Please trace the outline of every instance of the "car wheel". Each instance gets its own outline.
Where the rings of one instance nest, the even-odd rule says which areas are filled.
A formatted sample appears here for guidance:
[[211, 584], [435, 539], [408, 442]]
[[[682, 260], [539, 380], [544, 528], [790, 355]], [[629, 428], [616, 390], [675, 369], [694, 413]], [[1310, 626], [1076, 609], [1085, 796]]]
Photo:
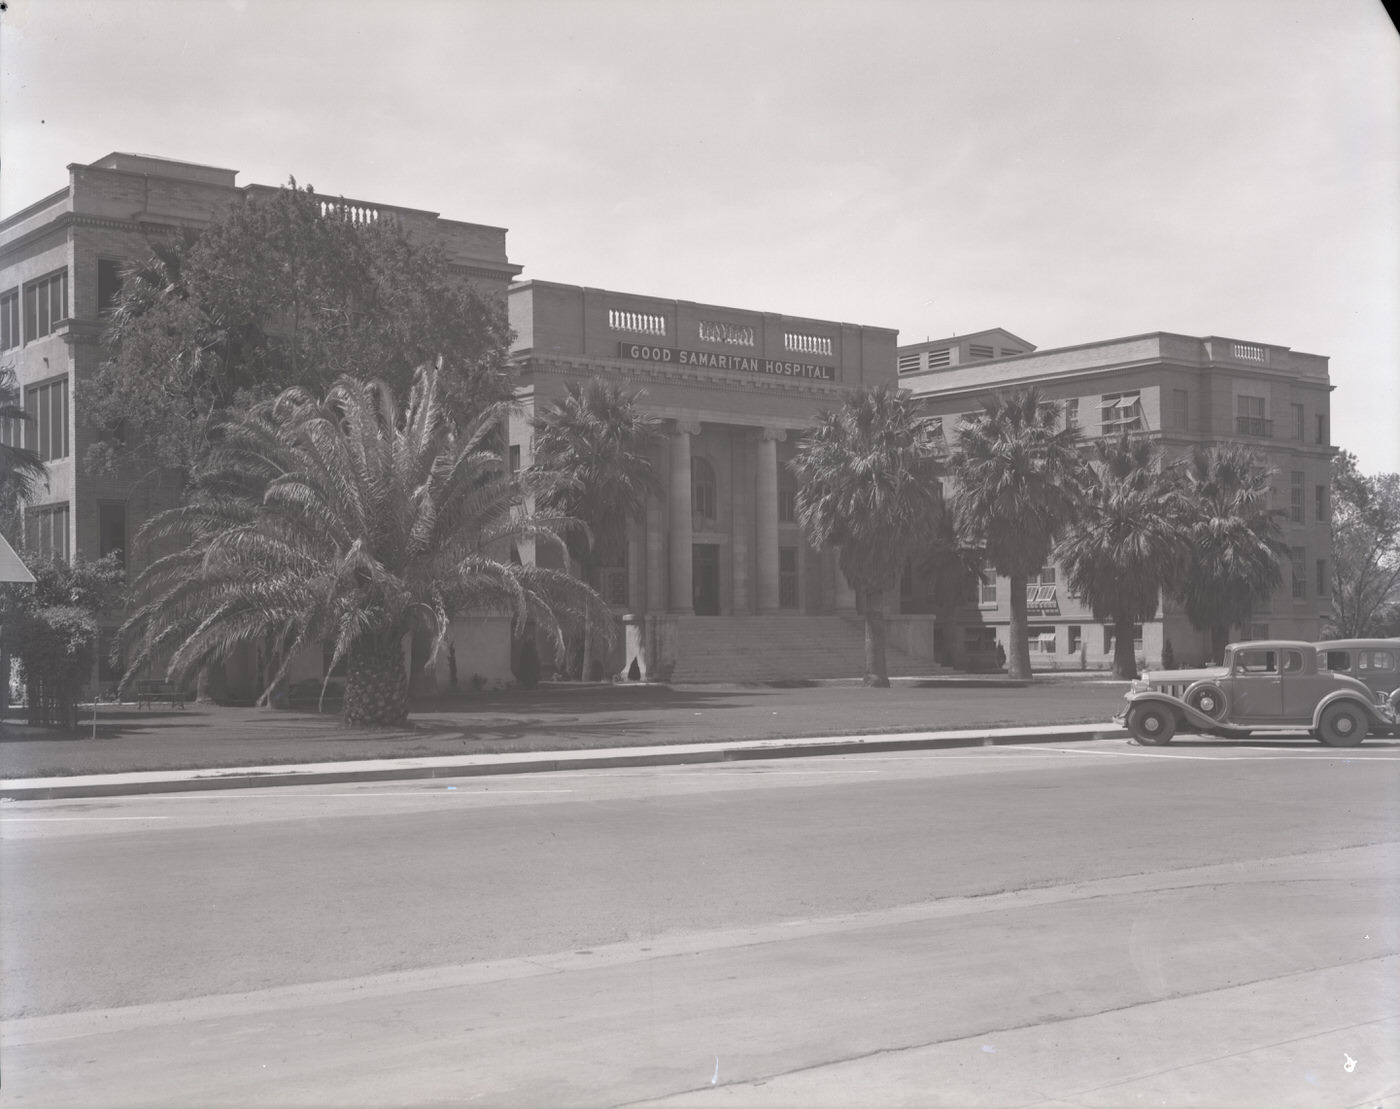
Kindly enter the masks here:
[[1133, 707], [1127, 718], [1127, 729], [1139, 743], [1150, 745], [1164, 745], [1170, 742], [1176, 730], [1176, 723], [1174, 714], [1160, 705], [1151, 704]]
[[1224, 719], [1227, 709], [1227, 703], [1224, 695], [1218, 688], [1208, 686], [1193, 691], [1188, 698], [1188, 705], [1210, 718], [1218, 721]]
[[1319, 721], [1318, 736], [1324, 744], [1336, 747], [1350, 747], [1359, 745], [1364, 739], [1369, 728], [1369, 721], [1363, 711], [1354, 705], [1339, 703], [1328, 706], [1323, 712]]

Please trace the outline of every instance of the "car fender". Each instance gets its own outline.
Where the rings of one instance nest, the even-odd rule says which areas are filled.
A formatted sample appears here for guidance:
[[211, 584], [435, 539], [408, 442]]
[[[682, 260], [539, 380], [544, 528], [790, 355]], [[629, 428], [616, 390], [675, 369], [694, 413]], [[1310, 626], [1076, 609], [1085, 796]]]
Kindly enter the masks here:
[[1387, 727], [1393, 726], [1395, 722], [1380, 711], [1377, 706], [1350, 689], [1342, 689], [1328, 694], [1319, 701], [1314, 709], [1312, 727], [1316, 728], [1320, 726], [1321, 717], [1327, 708], [1340, 702], [1346, 702], [1362, 708], [1371, 724]]
[[1156, 690], [1130, 692], [1124, 696], [1129, 705], [1124, 715], [1135, 705], [1150, 702], [1159, 704], [1171, 710], [1175, 715], [1179, 726], [1188, 726], [1201, 730], [1220, 727], [1220, 723], [1191, 707], [1178, 697]]

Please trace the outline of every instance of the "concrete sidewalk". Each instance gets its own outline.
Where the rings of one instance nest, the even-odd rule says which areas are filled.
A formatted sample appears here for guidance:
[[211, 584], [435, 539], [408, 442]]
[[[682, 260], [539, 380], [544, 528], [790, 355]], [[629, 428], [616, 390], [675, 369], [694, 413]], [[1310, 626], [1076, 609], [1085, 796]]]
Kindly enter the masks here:
[[788, 758], [855, 753], [1127, 738], [1127, 731], [1110, 724], [936, 731], [608, 748], [429, 757], [183, 770], [164, 770], [0, 780], [0, 799], [19, 800], [74, 798], [280, 786], [536, 773], [551, 771]]

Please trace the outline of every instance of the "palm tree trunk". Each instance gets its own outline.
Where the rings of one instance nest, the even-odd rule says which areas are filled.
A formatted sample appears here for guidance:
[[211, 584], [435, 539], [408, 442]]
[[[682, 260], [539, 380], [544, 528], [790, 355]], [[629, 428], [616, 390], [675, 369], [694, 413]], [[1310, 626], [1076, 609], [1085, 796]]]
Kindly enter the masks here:
[[428, 661], [432, 654], [434, 638], [434, 633], [427, 628], [415, 626], [410, 639], [410, 663], [409, 692], [414, 697], [430, 697], [436, 695], [437, 687], [435, 667], [430, 667]]
[[1027, 575], [1014, 573], [1009, 576], [1010, 602], [1009, 635], [1011, 648], [1008, 661], [1008, 677], [1028, 681], [1032, 676], [1028, 639], [1028, 610], [1026, 593]]
[[1114, 633], [1114, 677], [1133, 680], [1138, 677], [1133, 635], [1134, 621], [1116, 615], [1113, 623]]
[[884, 615], [884, 591], [877, 589], [867, 589], [864, 594], [865, 648], [865, 672], [862, 685], [870, 687], [888, 688], [890, 684], [887, 673]]
[[[593, 680], [595, 646], [591, 614], [591, 609], [585, 609], [583, 624], [583, 648], [581, 680], [588, 682]], [[593, 590], [598, 591], [601, 568], [591, 559], [581, 563], [584, 580]]]
[[403, 724], [407, 717], [407, 684], [401, 644], [396, 638], [384, 643], [371, 641], [352, 648], [349, 657], [344, 709], [344, 723], [355, 725], [393, 726]]

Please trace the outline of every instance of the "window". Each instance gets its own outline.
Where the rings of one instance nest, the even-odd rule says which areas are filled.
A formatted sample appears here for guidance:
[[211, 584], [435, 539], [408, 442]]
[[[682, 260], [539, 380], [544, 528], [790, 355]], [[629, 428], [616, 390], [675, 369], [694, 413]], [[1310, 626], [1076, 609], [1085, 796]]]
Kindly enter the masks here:
[[951, 364], [951, 348], [940, 348], [938, 349], [932, 349], [927, 352], [927, 365], [930, 369], [935, 368], [946, 367]]
[[717, 519], [716, 504], [716, 481], [714, 469], [706, 459], [696, 457], [692, 463], [692, 509], [693, 513], [706, 520], [713, 520]]
[[125, 504], [118, 502], [98, 502], [98, 556], [103, 557], [114, 553], [118, 555], [119, 565], [126, 568], [127, 530], [127, 517]]
[[518, 444], [509, 445], [508, 456], [509, 473], [515, 473], [519, 472], [521, 465], [521, 446]]
[[1319, 670], [1346, 672], [1351, 669], [1351, 657], [1350, 652], [1342, 650], [1331, 650], [1319, 653], [1318, 662]]
[[1305, 519], [1304, 510], [1304, 484], [1305, 476], [1302, 471], [1291, 471], [1290, 501], [1290, 521], [1297, 524], [1303, 524]]
[[1272, 421], [1265, 419], [1265, 398], [1240, 394], [1237, 398], [1237, 409], [1236, 430], [1238, 434], [1256, 437], [1272, 437]]
[[798, 552], [796, 547], [784, 546], [779, 548], [779, 607], [783, 609], [797, 609], [799, 605]]
[[1296, 674], [1301, 673], [1303, 666], [1303, 656], [1301, 651], [1293, 650], [1283, 650], [1282, 655], [1282, 661], [1281, 672], [1285, 674]]
[[1318, 484], [1315, 488], [1315, 518], [1317, 522], [1327, 522], [1329, 517], [1328, 504], [1328, 486]]
[[1263, 649], [1243, 649], [1236, 652], [1234, 660], [1233, 672], [1237, 674], [1271, 674], [1278, 673], [1278, 655], [1275, 650]]
[[1304, 406], [1301, 404], [1295, 403], [1291, 405], [1293, 425], [1293, 439], [1302, 442], [1305, 437], [1305, 417]]
[[1306, 599], [1306, 549], [1302, 547], [1295, 547], [1291, 549], [1292, 575], [1292, 597], [1296, 599]]
[[902, 374], [918, 371], [920, 367], [920, 355], [916, 352], [912, 352], [898, 355], [897, 362], [898, 372]]
[[968, 348], [970, 358], [975, 359], [990, 359], [994, 357], [994, 347], [987, 345], [970, 344]]
[[1327, 445], [1328, 440], [1327, 427], [1327, 418], [1325, 414], [1318, 413], [1315, 418], [1316, 422], [1316, 445]]
[[[1112, 625], [1104, 625], [1104, 654], [1113, 654], [1115, 643], [1115, 634]], [[1143, 625], [1139, 623], [1133, 626], [1134, 649], [1140, 651], [1143, 646]]]
[[99, 314], [109, 313], [115, 306], [122, 282], [120, 262], [108, 259], [97, 259], [97, 306]]
[[67, 270], [49, 276], [24, 286], [25, 341], [29, 341], [51, 333], [57, 325], [67, 318]]
[[28, 387], [25, 392], [25, 411], [31, 419], [27, 430], [28, 446], [44, 461], [65, 458], [69, 455], [68, 418], [69, 387], [67, 378], [63, 377], [40, 385]]
[[1068, 633], [1067, 646], [1067, 653], [1071, 654], [1075, 654], [1080, 651], [1082, 643], [1082, 625], [1069, 625], [1067, 629]]
[[1394, 673], [1397, 668], [1397, 657], [1394, 652], [1387, 650], [1367, 650], [1359, 652], [1358, 663], [1358, 670], [1363, 673], [1378, 672], [1388, 674]]
[[19, 345], [21, 341], [19, 318], [19, 289], [12, 289], [0, 296], [0, 350], [7, 350]]
[[30, 510], [27, 515], [27, 546], [38, 551], [41, 555], [60, 558], [66, 562], [69, 558], [69, 506], [65, 503], [57, 505], [38, 507]]
[[778, 502], [778, 519], [780, 523], [796, 523], [796, 496], [797, 490], [796, 479], [786, 467], [779, 467], [777, 498]]
[[1261, 640], [1270, 638], [1269, 629], [1269, 624], [1266, 622], [1254, 622], [1249, 625], [1248, 629], [1248, 633], [1245, 638], [1251, 640]]
[[0, 419], [0, 444], [11, 447], [25, 448], [25, 435], [26, 421], [17, 417], [13, 418]]
[[981, 582], [979, 600], [980, 605], [997, 605], [997, 577], [994, 569], [984, 568], [981, 573]]
[[1316, 562], [1316, 569], [1315, 590], [1318, 597], [1327, 597], [1329, 594], [1328, 584], [1327, 559], [1318, 559]]
[[618, 549], [612, 561], [601, 568], [602, 587], [601, 591], [605, 602], [611, 606], [627, 606], [629, 602], [628, 558], [627, 545], [625, 541], [618, 545]]
[[1106, 395], [1101, 398], [1101, 414], [1102, 434], [1108, 436], [1143, 430], [1142, 412], [1139, 393], [1130, 393]]
[[1184, 429], [1188, 427], [1189, 419], [1189, 398], [1188, 391], [1184, 389], [1172, 389], [1168, 397], [1168, 404], [1166, 418], [1166, 426], [1173, 429]]
[[1063, 401], [1064, 420], [1066, 429], [1080, 428], [1079, 398], [1070, 398]]
[[1033, 654], [1053, 655], [1055, 653], [1056, 635], [1055, 624], [1030, 624], [1027, 629], [1029, 650]]

